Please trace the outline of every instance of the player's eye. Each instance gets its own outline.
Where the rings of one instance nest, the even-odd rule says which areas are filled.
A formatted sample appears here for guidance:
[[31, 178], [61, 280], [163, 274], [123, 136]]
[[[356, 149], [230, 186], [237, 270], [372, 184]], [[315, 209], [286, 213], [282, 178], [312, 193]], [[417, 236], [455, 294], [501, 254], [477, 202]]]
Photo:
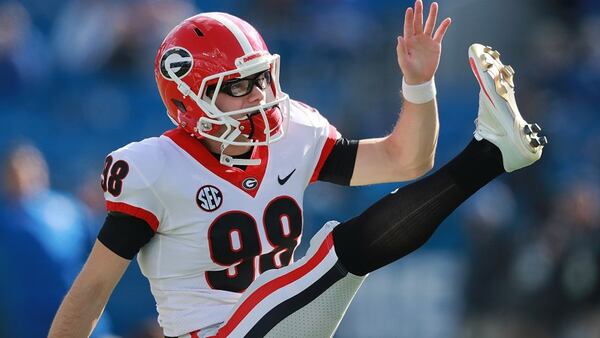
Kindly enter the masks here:
[[248, 94], [252, 91], [252, 86], [254, 81], [250, 79], [243, 79], [230, 84], [229, 83], [228, 90], [230, 95], [236, 97], [244, 96]]
[[267, 86], [271, 84], [271, 75], [269, 70], [268, 70], [254, 76], [232, 81], [222, 85], [221, 91], [227, 94], [235, 97], [239, 97], [247, 95], [251, 92], [254, 85], [263, 90], [267, 88]]

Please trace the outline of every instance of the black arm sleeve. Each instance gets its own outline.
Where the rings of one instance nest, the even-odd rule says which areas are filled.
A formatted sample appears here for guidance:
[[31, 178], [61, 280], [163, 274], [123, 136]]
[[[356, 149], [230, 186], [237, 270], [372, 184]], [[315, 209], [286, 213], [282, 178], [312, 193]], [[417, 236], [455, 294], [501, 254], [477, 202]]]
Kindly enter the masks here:
[[98, 240], [116, 254], [126, 259], [131, 260], [138, 252], [153, 236], [154, 232], [147, 222], [139, 218], [120, 213], [109, 213], [98, 235]]
[[324, 164], [319, 174], [318, 180], [329, 182], [341, 185], [349, 186], [353, 174], [359, 141], [357, 140], [350, 140], [343, 138], [339, 138], [336, 142], [330, 154]]

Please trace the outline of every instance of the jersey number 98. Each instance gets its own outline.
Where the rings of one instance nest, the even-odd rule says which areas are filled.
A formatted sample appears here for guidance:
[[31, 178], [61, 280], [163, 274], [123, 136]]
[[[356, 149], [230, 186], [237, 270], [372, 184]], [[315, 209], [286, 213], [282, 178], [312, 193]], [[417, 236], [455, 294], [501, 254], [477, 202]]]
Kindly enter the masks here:
[[[260, 273], [271, 269], [289, 265], [302, 231], [302, 212], [296, 201], [286, 195], [275, 199], [268, 204], [263, 215], [263, 224], [268, 243], [273, 250], [268, 253], [261, 255], [263, 245], [259, 237], [258, 224], [252, 216], [242, 211], [233, 211], [223, 214], [216, 218], [209, 228], [208, 233], [210, 254], [213, 261], [217, 264], [230, 267], [224, 270], [204, 272], [207, 282], [214, 289], [236, 292], [242, 292], [255, 280], [257, 267]], [[255, 260], [258, 255], [258, 264], [255, 264]]]

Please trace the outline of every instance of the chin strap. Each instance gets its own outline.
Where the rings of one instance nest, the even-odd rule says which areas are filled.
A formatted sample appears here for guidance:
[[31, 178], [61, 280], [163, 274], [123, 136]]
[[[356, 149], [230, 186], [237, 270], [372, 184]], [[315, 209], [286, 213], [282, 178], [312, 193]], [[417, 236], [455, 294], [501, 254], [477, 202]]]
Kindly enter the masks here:
[[[261, 165], [261, 159], [243, 159], [235, 158], [229, 155], [224, 154], [225, 149], [229, 146], [229, 143], [221, 143], [221, 148], [220, 163], [230, 167], [236, 166]], [[226, 138], [227, 141], [232, 141], [236, 139], [241, 133], [240, 129], [235, 128]]]
[[240, 159], [221, 153], [220, 159], [220, 163], [227, 166], [231, 167], [236, 166], [261, 165], [261, 159]]

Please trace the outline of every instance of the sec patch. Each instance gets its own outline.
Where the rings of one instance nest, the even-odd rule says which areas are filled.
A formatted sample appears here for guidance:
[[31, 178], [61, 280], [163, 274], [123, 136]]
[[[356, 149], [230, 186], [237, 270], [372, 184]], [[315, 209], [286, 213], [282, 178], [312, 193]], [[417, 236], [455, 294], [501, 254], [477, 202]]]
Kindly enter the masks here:
[[223, 196], [221, 191], [217, 188], [211, 185], [205, 185], [198, 190], [196, 196], [196, 202], [199, 207], [205, 211], [210, 212], [217, 210], [221, 206], [223, 202]]

